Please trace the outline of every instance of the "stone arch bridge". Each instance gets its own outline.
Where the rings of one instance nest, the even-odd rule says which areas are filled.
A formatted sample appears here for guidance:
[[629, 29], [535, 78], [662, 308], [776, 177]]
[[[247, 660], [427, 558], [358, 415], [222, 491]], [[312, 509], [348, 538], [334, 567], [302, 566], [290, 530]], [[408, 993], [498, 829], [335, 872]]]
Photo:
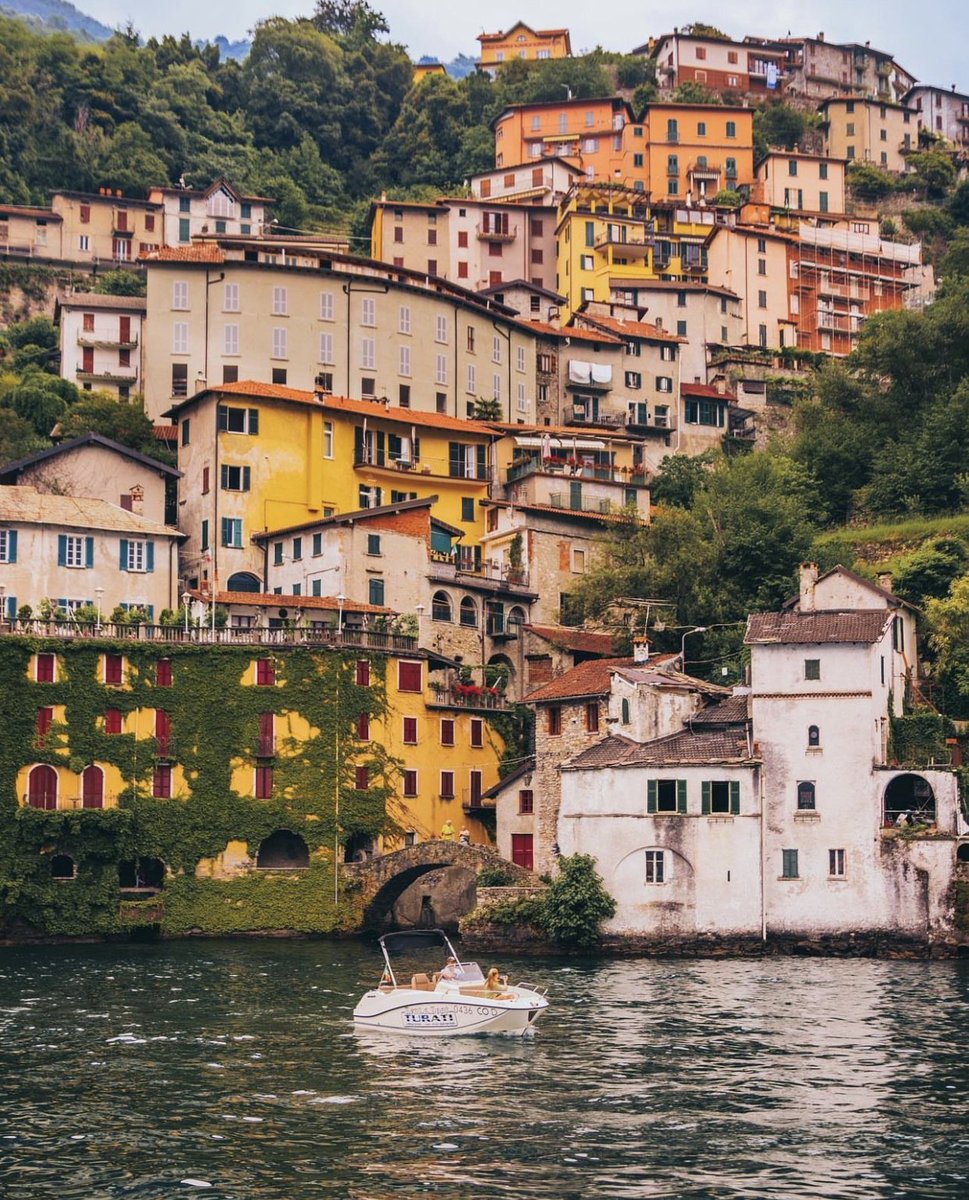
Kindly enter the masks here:
[[364, 928], [372, 930], [381, 927], [398, 899], [409, 886], [426, 873], [454, 866], [462, 867], [478, 876], [486, 869], [499, 868], [505, 873], [510, 886], [526, 887], [541, 886], [541, 882], [533, 873], [506, 860], [492, 847], [465, 844], [455, 841], [431, 840], [361, 862], [344, 864], [343, 873], [345, 881], [355, 881], [361, 890], [364, 904]]

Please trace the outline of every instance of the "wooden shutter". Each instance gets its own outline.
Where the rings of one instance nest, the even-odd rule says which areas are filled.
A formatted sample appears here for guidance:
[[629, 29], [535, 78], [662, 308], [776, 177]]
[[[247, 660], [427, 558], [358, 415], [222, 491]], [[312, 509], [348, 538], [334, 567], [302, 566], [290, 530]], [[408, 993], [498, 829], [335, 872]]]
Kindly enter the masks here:
[[657, 808], [658, 785], [656, 780], [647, 780], [647, 813], [657, 813]]
[[734, 815], [739, 815], [740, 809], [740, 781], [731, 781], [729, 786], [730, 790], [730, 812]]
[[128, 570], [128, 539], [120, 539], [120, 544], [119, 567], [123, 572]]
[[147, 541], [146, 544], [146, 560], [145, 558], [147, 572], [154, 572], [154, 545], [153, 541]]
[[709, 815], [712, 810], [711, 798], [712, 786], [708, 780], [701, 783], [701, 811], [703, 815]]
[[226, 406], [220, 405], [217, 411], [217, 427], [219, 431], [227, 431], [228, 427], [228, 411]]
[[11, 564], [16, 563], [17, 559], [17, 530], [9, 530], [7, 536], [7, 562]]
[[259, 431], [259, 410], [254, 408], [248, 409], [248, 433], [251, 435], [258, 435]]
[[85, 538], [85, 564], [87, 568], [93, 568], [94, 564], [94, 539], [92, 535]]
[[687, 780], [676, 780], [677, 796], [677, 810], [678, 814], [687, 814]]
[[57, 565], [62, 567], [66, 565], [66, 551], [67, 539], [66, 535], [58, 535]]

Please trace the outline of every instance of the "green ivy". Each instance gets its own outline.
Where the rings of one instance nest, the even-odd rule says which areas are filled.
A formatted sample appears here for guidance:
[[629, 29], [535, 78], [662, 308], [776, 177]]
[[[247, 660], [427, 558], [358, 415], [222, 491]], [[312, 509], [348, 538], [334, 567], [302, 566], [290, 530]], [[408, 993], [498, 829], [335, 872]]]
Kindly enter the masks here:
[[[26, 928], [48, 936], [106, 935], [127, 930], [138, 910], [119, 902], [118, 864], [141, 857], [160, 858], [170, 873], [162, 893], [149, 905], [162, 932], [220, 932], [281, 927], [320, 931], [343, 927], [353, 908], [333, 901], [333, 847], [357, 835], [374, 836], [399, 832], [388, 814], [388, 800], [395, 792], [399, 766], [376, 742], [361, 746], [353, 732], [362, 713], [378, 719], [386, 714], [386, 658], [371, 655], [371, 687], [355, 685], [356, 654], [288, 647], [274, 654], [277, 687], [240, 685], [260, 647], [168, 645], [4, 637], [0, 644], [0, 932]], [[20, 768], [41, 762], [78, 771], [91, 762], [116, 765], [125, 781], [116, 809], [44, 812], [22, 807], [15, 789]], [[220, 854], [231, 839], [246, 842], [251, 860], [266, 837], [281, 828], [300, 835], [310, 849], [312, 866], [289, 888], [280, 877], [248, 875], [226, 881], [194, 878], [199, 860]], [[171, 716], [171, 760], [182, 767], [190, 796], [161, 799], [150, 795], [156, 752], [153, 739], [106, 733], [100, 720], [109, 707], [127, 714], [141, 708], [162, 709]], [[260, 800], [232, 791], [232, 761], [254, 762], [261, 713], [300, 714], [314, 731], [307, 740], [277, 739], [272, 800]], [[61, 664], [57, 683], [34, 683], [27, 675], [32, 653], [56, 652]], [[126, 655], [126, 688], [109, 687], [99, 682], [101, 657], [106, 652]], [[66, 721], [51, 728], [41, 747], [36, 744], [36, 709], [63, 704]], [[51, 880], [50, 855], [68, 854], [78, 865], [75, 880]], [[173, 687], [154, 684], [157, 660], [164, 657], [172, 660]], [[368, 763], [371, 787], [357, 791], [353, 768]]]

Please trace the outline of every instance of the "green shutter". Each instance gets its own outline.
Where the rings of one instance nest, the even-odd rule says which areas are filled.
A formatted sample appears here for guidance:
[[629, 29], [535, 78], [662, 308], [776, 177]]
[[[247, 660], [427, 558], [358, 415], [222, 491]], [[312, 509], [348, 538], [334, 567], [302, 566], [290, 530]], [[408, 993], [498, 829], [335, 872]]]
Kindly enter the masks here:
[[17, 619], [17, 600], [15, 596], [8, 595], [6, 598], [7, 606], [7, 619], [12, 622]]
[[85, 538], [85, 564], [87, 568], [93, 568], [94, 564], [94, 539], [92, 535]]
[[656, 780], [647, 780], [647, 813], [657, 813], [657, 800], [658, 786]]
[[16, 530], [9, 530], [7, 536], [7, 562], [11, 564], [16, 563], [17, 559], [17, 537], [18, 535]]
[[453, 478], [462, 476], [461, 463], [461, 445], [457, 442], [449, 442], [449, 475]]
[[219, 431], [227, 431], [228, 427], [228, 415], [226, 406], [220, 405], [217, 411], [217, 427]]
[[378, 430], [376, 436], [376, 465], [381, 466], [385, 465], [385, 444], [386, 440], [384, 432]]
[[128, 568], [128, 539], [121, 539], [120, 542], [119, 569], [126, 572]]
[[730, 781], [730, 810], [733, 815], [738, 815], [740, 811], [740, 781]]
[[708, 780], [701, 783], [701, 811], [703, 815], [709, 815], [711, 812], [711, 797], [712, 785]]
[[154, 545], [153, 541], [146, 541], [146, 568], [147, 572], [154, 572]]
[[249, 491], [251, 486], [251, 468], [247, 466], [242, 467], [242, 490]]
[[677, 810], [678, 814], [687, 814], [687, 780], [676, 780], [677, 792]]
[[483, 444], [476, 447], [477, 475], [478, 479], [483, 480], [487, 478], [487, 449]]
[[66, 565], [66, 535], [58, 535], [58, 550], [57, 565], [62, 567]]
[[259, 434], [259, 409], [252, 408], [248, 410], [249, 417], [248, 424], [248, 433], [253, 436]]

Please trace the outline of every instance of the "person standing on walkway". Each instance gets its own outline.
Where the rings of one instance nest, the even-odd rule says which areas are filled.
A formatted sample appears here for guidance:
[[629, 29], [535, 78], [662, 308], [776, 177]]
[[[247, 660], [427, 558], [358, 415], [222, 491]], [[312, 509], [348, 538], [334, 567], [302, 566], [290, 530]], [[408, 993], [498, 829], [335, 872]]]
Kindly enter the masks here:
[[449, 818], [444, 823], [441, 830], [441, 837], [443, 840], [454, 841], [455, 830], [453, 825]]

